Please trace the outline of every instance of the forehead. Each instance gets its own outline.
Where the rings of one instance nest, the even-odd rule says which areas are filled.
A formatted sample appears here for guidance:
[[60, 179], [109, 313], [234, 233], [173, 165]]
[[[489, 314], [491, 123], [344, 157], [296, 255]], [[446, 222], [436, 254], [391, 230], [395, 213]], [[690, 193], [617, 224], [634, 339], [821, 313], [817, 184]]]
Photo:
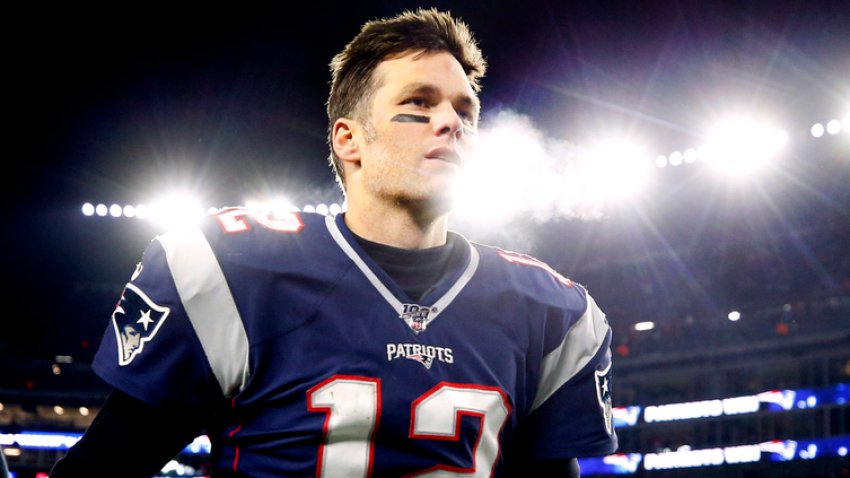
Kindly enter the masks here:
[[405, 52], [405, 53], [387, 58], [379, 63], [374, 72], [378, 94], [389, 95], [396, 94], [415, 84], [427, 84], [439, 90], [443, 94], [449, 96], [465, 96], [476, 99], [476, 95], [461, 65], [454, 56], [447, 52], [428, 53], [424, 52]]

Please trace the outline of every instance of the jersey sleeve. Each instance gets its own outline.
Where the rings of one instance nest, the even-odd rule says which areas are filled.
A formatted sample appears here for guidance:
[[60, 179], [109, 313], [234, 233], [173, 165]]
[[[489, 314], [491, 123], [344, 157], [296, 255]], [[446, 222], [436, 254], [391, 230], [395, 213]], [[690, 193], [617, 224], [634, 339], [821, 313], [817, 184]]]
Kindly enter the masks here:
[[209, 244], [199, 229], [186, 230], [157, 237], [148, 247], [123, 291], [109, 322], [93, 362], [93, 370], [113, 387], [152, 405], [197, 407], [201, 410], [213, 411], [244, 382], [247, 376], [247, 343], [244, 330], [220, 268]]
[[538, 459], [552, 459], [606, 455], [614, 452], [617, 447], [617, 438], [613, 428], [611, 397], [611, 330], [604, 314], [590, 295], [577, 283], [570, 292], [576, 295], [569, 302], [585, 306], [570, 306], [548, 318], [546, 327], [547, 347], [542, 362], [537, 392], [523, 432], [527, 453]]

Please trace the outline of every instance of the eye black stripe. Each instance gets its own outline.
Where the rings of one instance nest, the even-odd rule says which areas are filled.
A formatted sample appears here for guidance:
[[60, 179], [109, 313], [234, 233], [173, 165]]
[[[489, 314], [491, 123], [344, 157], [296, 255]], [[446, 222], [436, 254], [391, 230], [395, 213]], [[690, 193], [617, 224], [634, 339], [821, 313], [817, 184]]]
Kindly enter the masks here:
[[405, 123], [422, 123], [426, 124], [430, 122], [430, 117], [421, 115], [407, 114], [398, 114], [391, 118], [391, 121]]

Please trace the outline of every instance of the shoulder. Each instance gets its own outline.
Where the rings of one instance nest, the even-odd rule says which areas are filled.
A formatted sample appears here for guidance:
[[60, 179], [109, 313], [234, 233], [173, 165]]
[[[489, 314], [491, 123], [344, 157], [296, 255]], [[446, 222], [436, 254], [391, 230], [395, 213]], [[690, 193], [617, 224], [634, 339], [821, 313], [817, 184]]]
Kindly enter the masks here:
[[180, 255], [190, 256], [203, 254], [207, 250], [213, 251], [216, 256], [262, 256], [280, 253], [284, 248], [305, 247], [328, 235], [324, 216], [318, 214], [290, 212], [275, 213], [244, 208], [232, 207], [218, 210], [205, 216], [197, 226], [176, 228], [155, 237], [153, 241], [159, 243], [169, 257]]
[[493, 246], [472, 243], [480, 257], [482, 271], [488, 281], [492, 282], [494, 287], [504, 290], [510, 290], [514, 293], [550, 306], [569, 309], [582, 313], [586, 309], [589, 298], [586, 287], [566, 277], [545, 262], [531, 255], [512, 251]]

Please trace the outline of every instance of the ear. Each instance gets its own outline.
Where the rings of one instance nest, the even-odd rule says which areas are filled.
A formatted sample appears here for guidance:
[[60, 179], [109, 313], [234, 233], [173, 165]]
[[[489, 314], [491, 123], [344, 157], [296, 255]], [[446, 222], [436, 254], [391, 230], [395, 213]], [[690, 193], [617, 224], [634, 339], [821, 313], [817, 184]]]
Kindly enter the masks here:
[[355, 163], [359, 165], [360, 159], [360, 154], [358, 142], [360, 125], [357, 121], [347, 118], [340, 118], [335, 121], [332, 131], [332, 146], [336, 155], [339, 157], [342, 162], [350, 164]]

